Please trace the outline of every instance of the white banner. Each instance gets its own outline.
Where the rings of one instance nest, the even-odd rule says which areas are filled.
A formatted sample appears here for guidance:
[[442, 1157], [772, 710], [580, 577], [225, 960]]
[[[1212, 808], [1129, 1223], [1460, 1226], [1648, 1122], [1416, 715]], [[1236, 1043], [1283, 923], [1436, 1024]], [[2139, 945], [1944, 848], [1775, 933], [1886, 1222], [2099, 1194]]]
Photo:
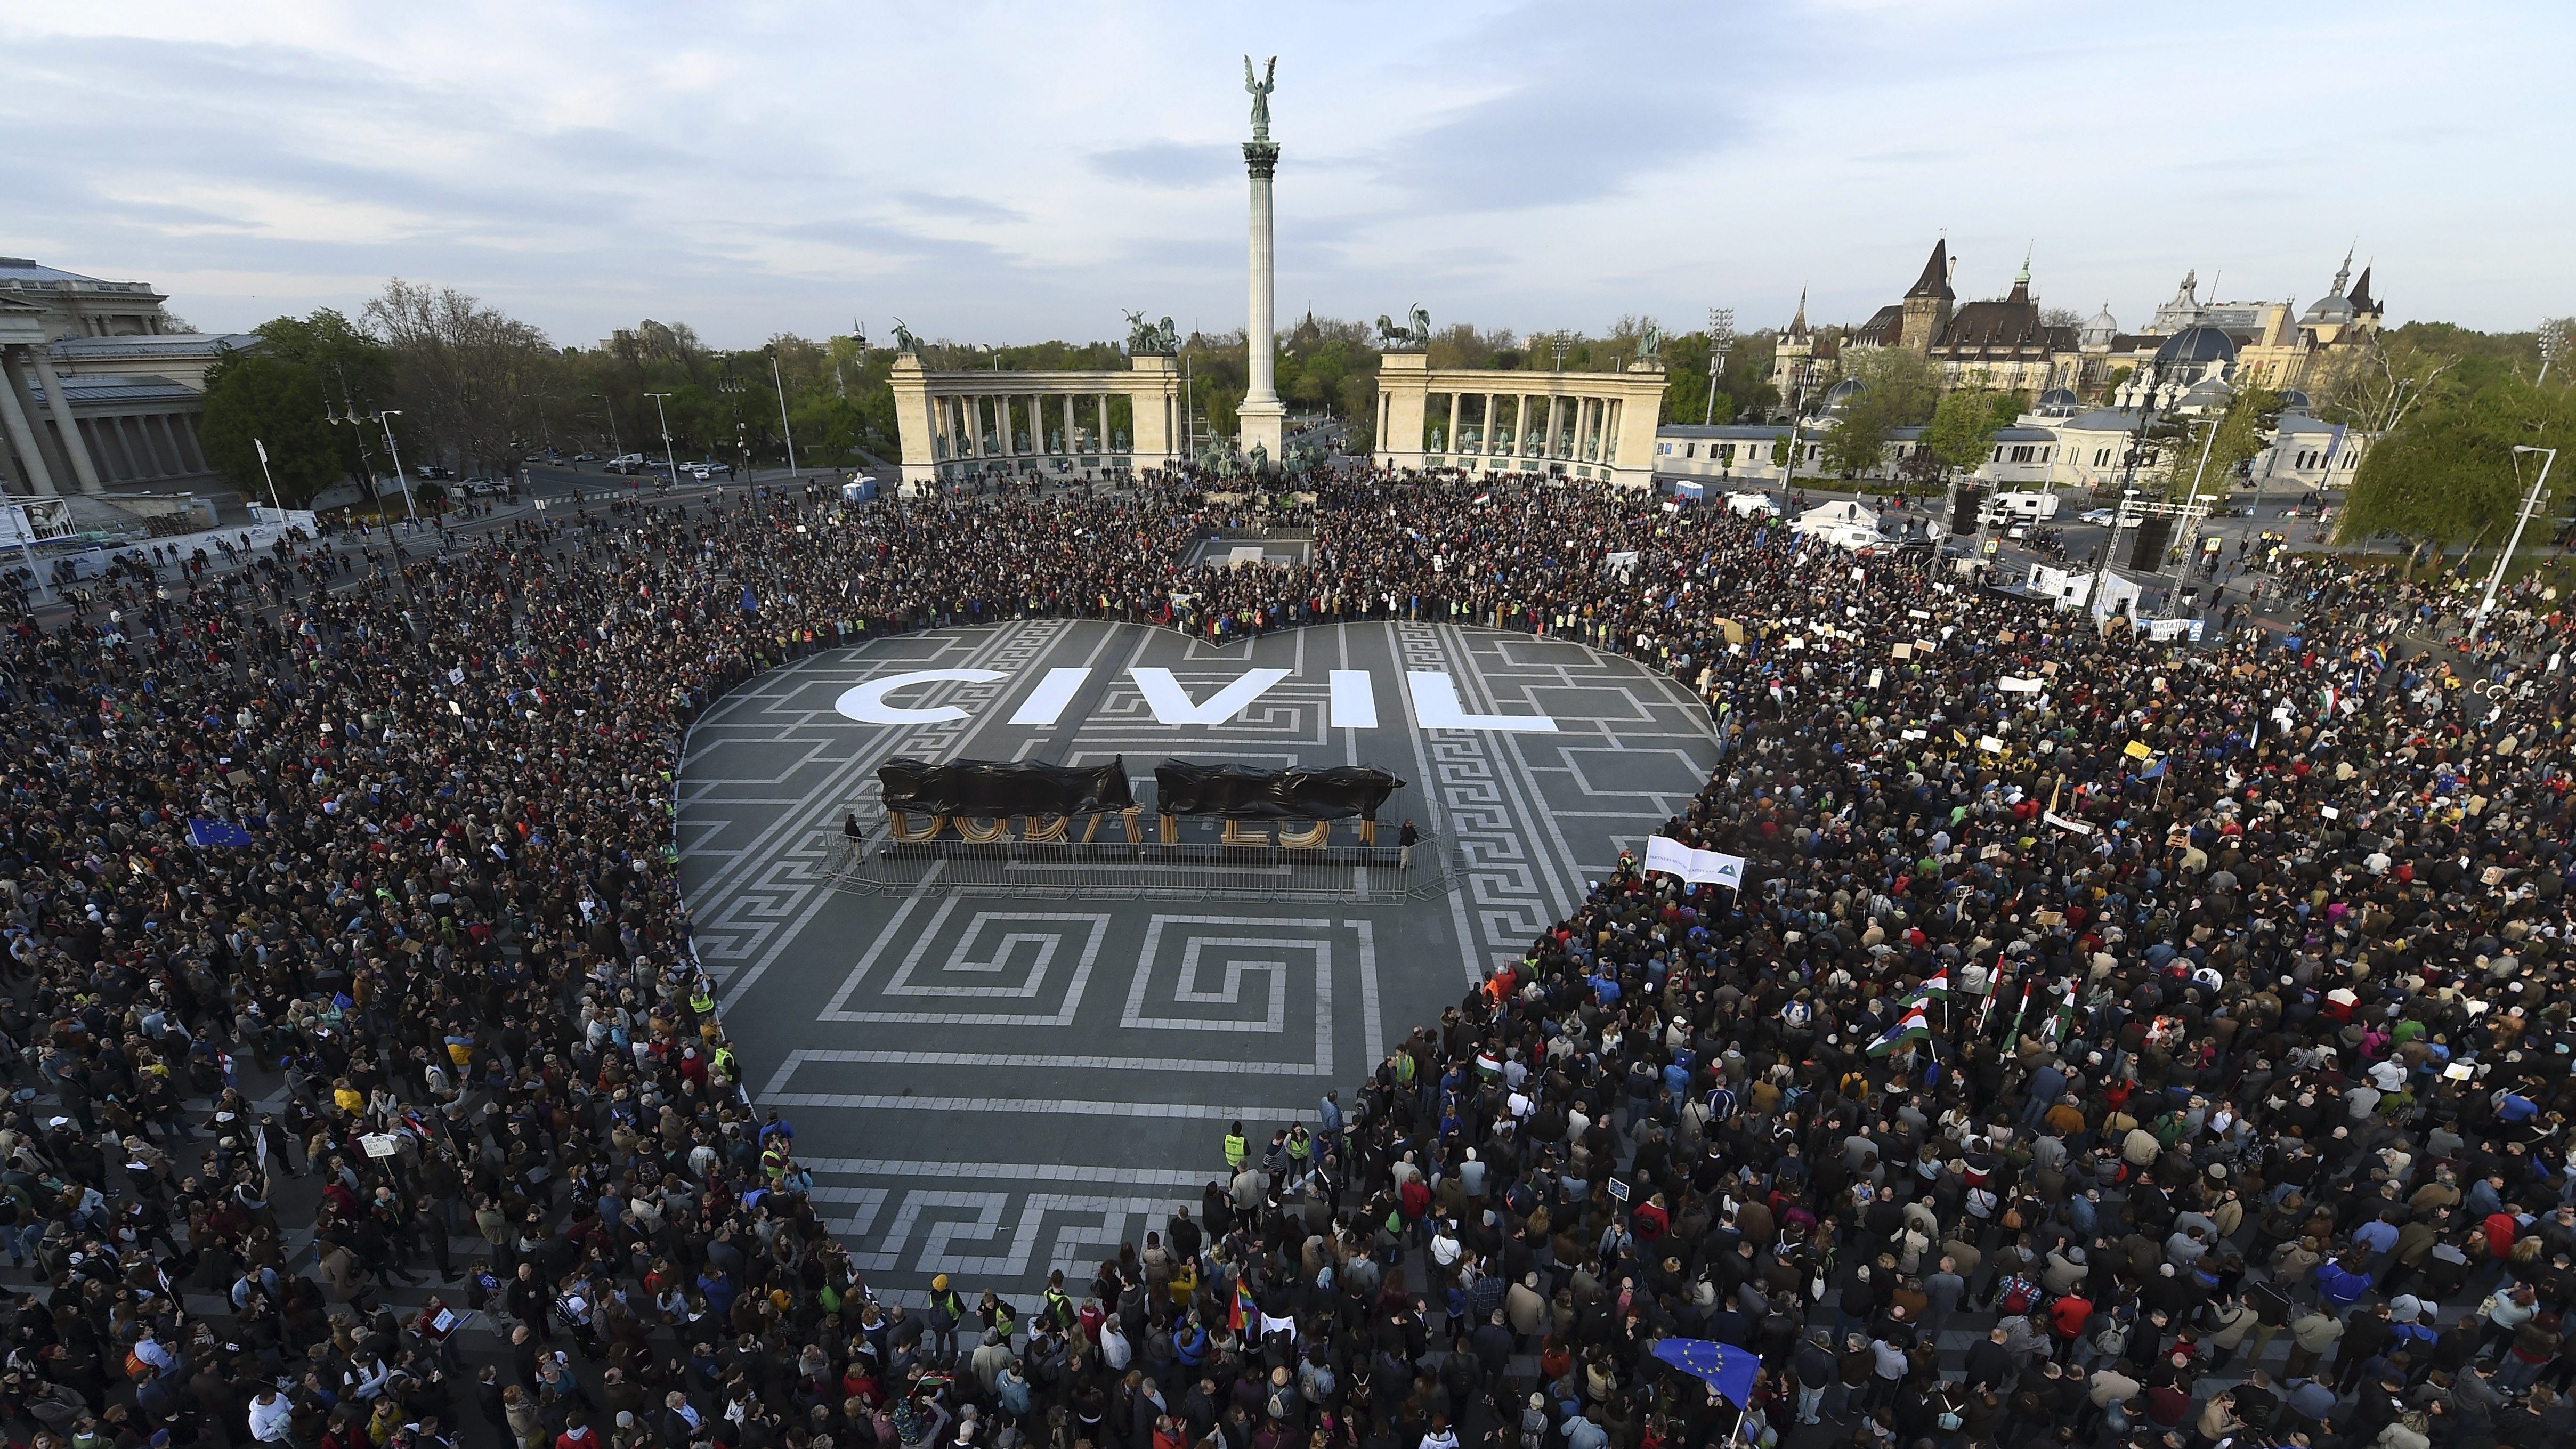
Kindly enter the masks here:
[[1712, 851], [1692, 849], [1669, 837], [1653, 836], [1648, 838], [1645, 859], [1646, 869], [1676, 875], [1691, 883], [1712, 883], [1740, 891], [1747, 862], [1743, 857]]
[[2002, 676], [1997, 683], [2001, 692], [2037, 694], [2043, 689], [2043, 681], [2037, 677]]

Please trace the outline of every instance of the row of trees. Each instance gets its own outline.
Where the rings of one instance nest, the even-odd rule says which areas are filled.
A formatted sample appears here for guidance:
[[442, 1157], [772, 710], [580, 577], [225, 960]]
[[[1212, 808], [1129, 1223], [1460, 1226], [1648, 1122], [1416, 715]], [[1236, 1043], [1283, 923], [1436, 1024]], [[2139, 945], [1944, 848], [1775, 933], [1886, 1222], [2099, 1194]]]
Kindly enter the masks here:
[[[531, 450], [659, 452], [666, 426], [672, 453], [742, 463], [785, 462], [782, 409], [805, 466], [852, 465], [897, 454], [889, 350], [855, 334], [816, 341], [781, 332], [756, 350], [711, 348], [686, 325], [646, 321], [594, 348], [558, 348], [537, 328], [459, 291], [394, 279], [353, 318], [328, 309], [262, 324], [259, 349], [222, 360], [209, 375], [204, 434], [211, 459], [244, 490], [301, 502], [344, 478], [375, 479], [389, 473], [388, 422], [407, 462], [500, 473]], [[2576, 431], [2576, 393], [2563, 366], [2543, 380], [2536, 334], [2484, 334], [2421, 322], [2392, 331], [2320, 389], [2319, 414], [2373, 437], [2344, 516], [2344, 535], [2473, 547], [2502, 538], [2530, 476], [2513, 446], [2557, 446]], [[2017, 394], [1962, 388], [1943, 394], [1926, 360], [1899, 348], [1848, 354], [1845, 373], [1862, 384], [1822, 438], [1822, 472], [1850, 477], [1876, 469], [1895, 429], [1924, 425], [1924, 447], [1902, 470], [1916, 482], [1973, 469], [2028, 401]], [[1374, 328], [1355, 320], [1307, 316], [1280, 339], [1278, 389], [1293, 409], [1345, 419], [1355, 448], [1368, 449], [1379, 356]], [[1434, 367], [1606, 371], [1641, 357], [1652, 318], [1624, 316], [1598, 337], [1567, 332], [1525, 334], [1453, 322], [1431, 336]], [[1772, 336], [1734, 338], [1712, 395], [1708, 333], [1662, 339], [1666, 422], [1729, 421], [1773, 413]], [[2262, 388], [2244, 388], [2207, 438], [2192, 430], [2163, 440], [2165, 487], [2187, 488], [2207, 442], [2210, 477], [2226, 478], [2265, 447], [2282, 399]], [[1247, 382], [1244, 333], [1192, 333], [1181, 349], [1203, 437], [1233, 435]], [[1004, 348], [942, 339], [920, 345], [931, 369], [1110, 369], [1126, 365], [1117, 343], [1052, 341]]]
[[[539, 329], [461, 292], [394, 280], [353, 319], [330, 309], [262, 324], [258, 348], [225, 357], [209, 372], [203, 431], [211, 461], [246, 492], [296, 504], [345, 479], [377, 481], [393, 471], [388, 432], [407, 466], [439, 465], [465, 473], [504, 473], [529, 452], [661, 452], [667, 425], [670, 451], [685, 458], [785, 462], [780, 397], [804, 466], [849, 465], [896, 450], [889, 353], [853, 336], [815, 342], [783, 333], [756, 350], [710, 348], [686, 325], [646, 321], [596, 348], [559, 348]], [[1016, 366], [1081, 366], [1117, 349], [1047, 344]]]
[[[2391, 536], [2422, 549], [2502, 547], [2540, 466], [2540, 458], [2514, 449], [2576, 446], [2576, 388], [2569, 385], [2567, 356], [2545, 368], [2538, 333], [2483, 334], [2440, 323], [2413, 323], [2385, 334], [2367, 356], [2336, 379], [2326, 398], [2327, 416], [2375, 436], [2358, 469], [2338, 530], [2344, 542]], [[2554, 470], [2528, 543], [2563, 531], [2561, 499], [2568, 496], [2567, 468]], [[2576, 330], [2576, 319], [2561, 319], [2555, 327]]]

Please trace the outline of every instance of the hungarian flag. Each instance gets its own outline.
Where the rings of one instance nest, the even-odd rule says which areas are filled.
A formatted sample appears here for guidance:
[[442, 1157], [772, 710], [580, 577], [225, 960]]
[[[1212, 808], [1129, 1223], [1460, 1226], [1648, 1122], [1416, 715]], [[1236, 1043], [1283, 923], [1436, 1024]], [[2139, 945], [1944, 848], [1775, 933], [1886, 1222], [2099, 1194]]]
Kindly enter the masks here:
[[1885, 1056], [1906, 1042], [1927, 1039], [1932, 1035], [1928, 1020], [1919, 1006], [1908, 1009], [1891, 1028], [1867, 1048], [1867, 1054], [1873, 1056]]
[[2044, 1038], [2053, 1045], [2062, 1044], [2069, 1039], [2076, 1005], [2076, 991], [2074, 979], [2070, 978], [2064, 993], [2059, 1010], [2045, 1029]]
[[1946, 967], [1921, 983], [1907, 999], [1906, 1004], [1909, 1009], [1924, 1006], [1937, 999], [1946, 998], [1950, 993], [1950, 983]]
[[1228, 1315], [1229, 1330], [1240, 1332], [1250, 1323], [1257, 1323], [1260, 1318], [1260, 1311], [1246, 1279], [1238, 1275], [1235, 1282]]

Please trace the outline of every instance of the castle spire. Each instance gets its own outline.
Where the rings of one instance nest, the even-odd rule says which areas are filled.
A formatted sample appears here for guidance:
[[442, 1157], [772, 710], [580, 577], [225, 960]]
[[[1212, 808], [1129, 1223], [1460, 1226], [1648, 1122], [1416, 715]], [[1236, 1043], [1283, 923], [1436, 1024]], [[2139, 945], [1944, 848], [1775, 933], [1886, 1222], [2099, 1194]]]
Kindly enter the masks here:
[[1806, 314], [1807, 288], [1803, 286], [1795, 315], [1789, 329], [1789, 335], [1794, 338], [1806, 336], [1809, 329]]
[[1936, 242], [1920, 278], [1906, 294], [1907, 298], [1932, 298], [1951, 301], [1954, 297], [1949, 282], [1949, 266], [1945, 238]]

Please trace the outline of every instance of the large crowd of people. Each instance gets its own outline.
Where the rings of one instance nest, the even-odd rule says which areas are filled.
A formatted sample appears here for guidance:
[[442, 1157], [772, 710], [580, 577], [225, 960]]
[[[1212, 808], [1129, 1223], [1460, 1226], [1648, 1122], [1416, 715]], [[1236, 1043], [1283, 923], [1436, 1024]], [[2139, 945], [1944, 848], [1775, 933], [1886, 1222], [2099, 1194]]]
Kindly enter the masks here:
[[[106, 580], [76, 616], [20, 611], [0, 646], [0, 908], [13, 1097], [0, 1137], [0, 1234], [16, 1269], [0, 1414], [31, 1449], [430, 1449], [459, 1440], [527, 1448], [1638, 1449], [1829, 1438], [1870, 1449], [2253, 1443], [2460, 1449], [2567, 1434], [2576, 1361], [2576, 1174], [2569, 1170], [2567, 623], [2532, 585], [2468, 639], [2451, 593], [2322, 560], [2289, 563], [2193, 644], [1984, 590], [1918, 559], [1844, 554], [1763, 519], [1580, 488], [1475, 486], [1350, 475], [1262, 521], [1312, 539], [1297, 567], [1193, 565], [1195, 541], [1229, 518], [1183, 481], [1125, 491], [857, 506], [797, 487], [285, 542], [236, 569], [171, 557]], [[1622, 866], [1528, 951], [1303, 1119], [1230, 1132], [1217, 1176], [1158, 1231], [1030, 1298], [942, 1280], [909, 1302], [871, 1292], [810, 1204], [790, 1129], [746, 1097], [677, 885], [673, 777], [686, 723], [731, 686], [794, 657], [880, 635], [1036, 614], [1135, 619], [1220, 639], [1334, 619], [1406, 617], [1561, 635], [1665, 669], [1707, 701], [1723, 753], [1706, 790], [1664, 832], [1751, 863], [1740, 893]], [[1714, 1341], [1760, 1360], [1740, 1404], [1656, 1356], [1665, 1339]], [[462, 1352], [453, 1313], [505, 1324], [496, 1352]]]

